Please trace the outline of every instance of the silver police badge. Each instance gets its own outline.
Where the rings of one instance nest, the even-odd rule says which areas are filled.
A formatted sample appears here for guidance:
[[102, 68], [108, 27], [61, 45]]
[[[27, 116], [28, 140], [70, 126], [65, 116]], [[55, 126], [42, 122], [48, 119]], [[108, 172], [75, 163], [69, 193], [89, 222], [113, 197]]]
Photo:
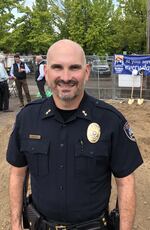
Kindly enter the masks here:
[[87, 131], [87, 139], [90, 141], [88, 142], [95, 143], [99, 140], [101, 132], [101, 128], [100, 128], [99, 124], [95, 123], [92, 123], [88, 126]]

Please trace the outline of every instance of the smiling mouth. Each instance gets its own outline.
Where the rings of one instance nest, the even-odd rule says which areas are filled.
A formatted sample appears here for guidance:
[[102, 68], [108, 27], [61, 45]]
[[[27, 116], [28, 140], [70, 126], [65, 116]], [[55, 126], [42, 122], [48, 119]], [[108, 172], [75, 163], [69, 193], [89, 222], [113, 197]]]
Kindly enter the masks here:
[[74, 87], [74, 86], [78, 85], [78, 81], [76, 80], [70, 80], [66, 81], [58, 79], [58, 80], [55, 81], [55, 84], [61, 87], [66, 86], [70, 87]]

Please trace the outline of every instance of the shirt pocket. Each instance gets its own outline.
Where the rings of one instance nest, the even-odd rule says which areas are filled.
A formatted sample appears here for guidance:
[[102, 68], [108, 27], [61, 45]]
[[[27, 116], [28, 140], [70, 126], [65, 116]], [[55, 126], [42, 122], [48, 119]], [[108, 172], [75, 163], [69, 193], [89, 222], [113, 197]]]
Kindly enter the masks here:
[[48, 174], [49, 170], [49, 158], [50, 146], [50, 142], [47, 140], [23, 140], [21, 143], [21, 152], [24, 152], [25, 156], [26, 155], [29, 168], [29, 169], [32, 175], [33, 174], [39, 176], [43, 176]]
[[94, 143], [83, 143], [83, 141], [80, 141], [76, 144], [75, 149], [75, 174], [81, 176], [86, 176], [86, 177], [94, 179], [95, 177], [95, 180], [99, 179], [100, 176], [106, 175], [107, 171], [108, 173], [109, 161], [109, 143], [104, 141], [99, 142], [92, 144]]

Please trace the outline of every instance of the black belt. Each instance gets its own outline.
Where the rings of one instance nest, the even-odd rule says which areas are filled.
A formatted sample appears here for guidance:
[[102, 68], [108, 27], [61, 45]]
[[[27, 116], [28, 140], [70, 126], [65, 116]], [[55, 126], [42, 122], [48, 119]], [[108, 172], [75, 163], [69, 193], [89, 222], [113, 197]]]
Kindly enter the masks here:
[[67, 224], [63, 223], [64, 224], [54, 222], [50, 222], [43, 220], [42, 223], [41, 223], [44, 230], [90, 230], [91, 229], [95, 230], [99, 230], [107, 226], [107, 218], [108, 220], [107, 214], [103, 213], [105, 214], [103, 214], [99, 217], [98, 218], [83, 222], [76, 224], [71, 224], [65, 223]]

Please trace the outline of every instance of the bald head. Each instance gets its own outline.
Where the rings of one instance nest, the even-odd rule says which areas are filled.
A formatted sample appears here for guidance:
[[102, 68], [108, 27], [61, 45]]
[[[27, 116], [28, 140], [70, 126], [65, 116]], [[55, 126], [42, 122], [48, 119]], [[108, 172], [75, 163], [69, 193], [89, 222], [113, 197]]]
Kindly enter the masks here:
[[35, 59], [37, 63], [41, 62], [43, 59], [41, 55], [37, 55]]
[[48, 49], [47, 56], [47, 61], [48, 65], [49, 63], [53, 57], [57, 54], [61, 54], [60, 53], [67, 57], [69, 55], [70, 57], [73, 53], [73, 55], [77, 55], [77, 57], [81, 59], [84, 66], [86, 63], [86, 61], [85, 54], [81, 46], [77, 43], [71, 40], [67, 39], [62, 39], [64, 40], [60, 40], [56, 42]]

